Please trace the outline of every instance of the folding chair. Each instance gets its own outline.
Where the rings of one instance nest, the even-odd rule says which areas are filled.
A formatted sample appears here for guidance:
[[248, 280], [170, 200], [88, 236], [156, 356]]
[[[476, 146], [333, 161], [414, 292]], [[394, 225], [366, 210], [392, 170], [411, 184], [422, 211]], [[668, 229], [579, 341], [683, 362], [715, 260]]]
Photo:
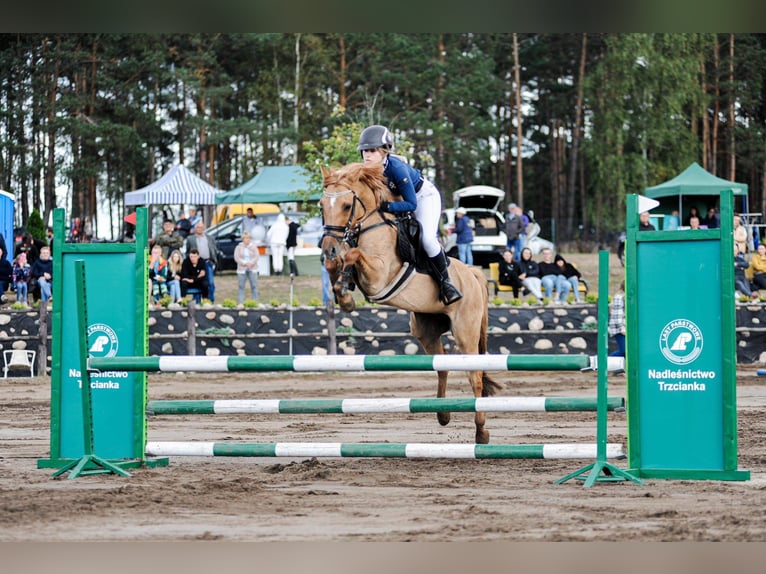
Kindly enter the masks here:
[[29, 369], [30, 377], [34, 377], [34, 366], [36, 351], [28, 350], [12, 349], [12, 350], [3, 350], [4, 360], [4, 378], [7, 378], [9, 370], [16, 369]]

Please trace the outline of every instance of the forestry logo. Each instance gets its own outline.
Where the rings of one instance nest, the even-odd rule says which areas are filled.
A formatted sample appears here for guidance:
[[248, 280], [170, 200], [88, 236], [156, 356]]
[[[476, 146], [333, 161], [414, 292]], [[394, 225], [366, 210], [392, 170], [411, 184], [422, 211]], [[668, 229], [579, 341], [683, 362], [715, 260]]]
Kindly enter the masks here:
[[663, 355], [667, 359], [675, 364], [682, 365], [686, 365], [697, 359], [701, 353], [703, 346], [703, 337], [700, 328], [692, 321], [685, 319], [678, 319], [668, 322], [661, 332], [659, 342], [661, 351]]
[[108, 325], [101, 323], [96, 323], [89, 326], [87, 333], [88, 337], [88, 352], [91, 356], [100, 358], [105, 357], [111, 357], [116, 356], [118, 348], [118, 338], [114, 330]]

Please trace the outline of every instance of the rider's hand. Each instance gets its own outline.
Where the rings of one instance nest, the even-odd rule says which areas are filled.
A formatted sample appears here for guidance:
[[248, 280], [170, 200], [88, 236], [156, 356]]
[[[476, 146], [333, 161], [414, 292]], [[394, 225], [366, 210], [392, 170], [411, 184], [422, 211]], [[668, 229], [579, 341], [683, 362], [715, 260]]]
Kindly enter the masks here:
[[389, 212], [389, 210], [390, 202], [386, 201], [382, 201], [380, 205], [380, 210], [384, 212]]

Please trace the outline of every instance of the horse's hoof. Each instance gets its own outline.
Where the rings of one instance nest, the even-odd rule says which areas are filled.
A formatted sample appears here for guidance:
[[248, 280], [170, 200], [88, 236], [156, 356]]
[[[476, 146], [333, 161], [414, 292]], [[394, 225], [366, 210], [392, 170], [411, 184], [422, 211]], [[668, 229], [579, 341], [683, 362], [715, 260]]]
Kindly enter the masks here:
[[477, 431], [476, 434], [476, 444], [489, 444], [489, 432], [485, 430], [481, 430], [483, 431]]
[[437, 417], [438, 421], [441, 426], [445, 426], [449, 424], [451, 418], [450, 413], [446, 412], [439, 412], [438, 414], [437, 412]]

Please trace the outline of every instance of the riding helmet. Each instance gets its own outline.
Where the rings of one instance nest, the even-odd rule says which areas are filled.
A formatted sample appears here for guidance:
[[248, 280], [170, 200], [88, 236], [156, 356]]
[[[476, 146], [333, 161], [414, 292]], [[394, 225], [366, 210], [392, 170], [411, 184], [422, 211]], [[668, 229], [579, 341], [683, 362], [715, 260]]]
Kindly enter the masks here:
[[381, 148], [392, 149], [393, 147], [393, 140], [390, 131], [386, 127], [379, 125], [373, 125], [366, 128], [361, 132], [357, 149], [358, 151]]

